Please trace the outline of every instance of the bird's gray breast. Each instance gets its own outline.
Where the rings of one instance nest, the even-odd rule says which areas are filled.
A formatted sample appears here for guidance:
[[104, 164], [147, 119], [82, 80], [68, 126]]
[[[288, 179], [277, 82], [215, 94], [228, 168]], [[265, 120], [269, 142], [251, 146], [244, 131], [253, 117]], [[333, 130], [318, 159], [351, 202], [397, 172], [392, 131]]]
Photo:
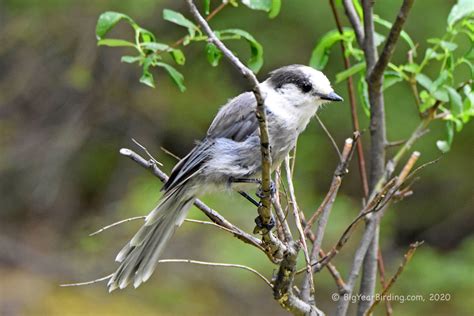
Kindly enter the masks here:
[[298, 136], [298, 132], [295, 127], [288, 126], [287, 122], [283, 119], [275, 115], [271, 111], [268, 114], [268, 121], [272, 123], [269, 126], [269, 131], [271, 151], [272, 161], [274, 166], [280, 163], [286, 156], [289, 152], [295, 145]]

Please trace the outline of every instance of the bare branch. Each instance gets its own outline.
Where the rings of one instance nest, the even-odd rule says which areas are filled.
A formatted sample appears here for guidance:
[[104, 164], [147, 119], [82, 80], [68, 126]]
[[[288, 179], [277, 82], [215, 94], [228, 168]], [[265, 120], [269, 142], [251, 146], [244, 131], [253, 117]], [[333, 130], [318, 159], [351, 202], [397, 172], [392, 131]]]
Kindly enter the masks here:
[[163, 164], [158, 161], [158, 160], [153, 157], [147, 149], [146, 147], [141, 144], [136, 140], [133, 138], [132, 137], [132, 141], [146, 153], [151, 160], [160, 166], [163, 166]]
[[372, 304], [364, 314], [364, 316], [366, 316], [371, 315], [374, 309], [385, 296], [401, 274], [408, 263], [409, 263], [418, 247], [422, 245], [423, 241], [421, 242], [416, 242], [410, 245], [408, 252], [404, 255], [404, 259], [397, 270], [397, 271], [394, 276], [390, 279], [388, 283], [383, 290], [381, 294], [376, 296], [376, 298]]
[[[220, 263], [200, 261], [188, 259], [163, 259], [156, 261], [159, 263], [185, 263], [201, 265], [217, 267], [222, 267], [237, 268], [249, 271], [253, 273], [263, 280], [269, 287], [273, 289], [273, 286], [270, 281], [261, 274], [261, 273], [254, 269], [245, 265], [235, 264]], [[114, 275], [112, 274], [95, 280], [85, 282], [69, 284], [63, 284], [59, 286], [63, 287], [67, 287], [89, 285], [108, 280]]]
[[275, 178], [276, 192], [275, 196], [273, 200], [273, 204], [277, 218], [282, 230], [283, 235], [285, 242], [289, 243], [290, 241], [294, 241], [285, 215], [281, 206], [280, 199], [279, 188], [281, 176], [280, 175], [280, 167], [278, 167], [275, 173]]
[[112, 274], [90, 281], [77, 283], [65, 284], [61, 284], [58, 286], [63, 287], [72, 287], [89, 285], [105, 281], [109, 279], [114, 275]]
[[[353, 4], [353, 0], [343, 0], [343, 4], [345, 11], [346, 14], [354, 30], [356, 37], [358, 43], [360, 47], [364, 47], [364, 33], [362, 25], [358, 15], [355, 9]], [[333, 0], [331, 0], [331, 6], [335, 6]]]
[[364, 44], [362, 47], [364, 51], [367, 66], [366, 69], [367, 74], [370, 74], [376, 62], [377, 58], [377, 52], [374, 38], [375, 34], [373, 16], [373, 10], [374, 0], [362, 0], [362, 4], [364, 16], [363, 15], [364, 25]]
[[121, 224], [132, 221], [140, 219], [144, 219], [147, 217], [145, 216], [135, 216], [137, 217], [133, 217], [118, 221], [111, 224], [103, 227], [96, 231], [88, 235], [90, 236], [94, 236], [108, 229]]
[[261, 274], [261, 273], [254, 269], [250, 267], [244, 265], [236, 264], [218, 263], [212, 262], [199, 261], [187, 259], [161, 259], [163, 260], [158, 260], [158, 263], [187, 263], [201, 265], [217, 267], [223, 267], [236, 268], [243, 269], [249, 271], [253, 273], [262, 279], [269, 287], [273, 289], [273, 286], [270, 281]]
[[[272, 219], [271, 208], [271, 192], [270, 188], [271, 184], [271, 165], [270, 144], [264, 100], [265, 97], [260, 89], [258, 80], [251, 70], [246, 67], [217, 37], [210, 27], [206, 20], [201, 15], [192, 0], [186, 0], [190, 11], [196, 21], [201, 27], [208, 37], [208, 41], [216, 45], [223, 54], [229, 61], [247, 80], [252, 88], [257, 103], [256, 110], [256, 114], [259, 124], [261, 148], [262, 160], [262, 192], [261, 205], [258, 209], [259, 216], [261, 217], [264, 226], [268, 225]], [[265, 236], [270, 233], [263, 228], [262, 232]], [[271, 238], [267, 236], [267, 241], [271, 241]]]
[[341, 152], [340, 152], [336, 142], [331, 134], [319, 117], [317, 114], [315, 116], [317, 120], [321, 127], [324, 131], [328, 137], [330, 141], [332, 146], [336, 152], [340, 160], [342, 160], [342, 157]]
[[295, 196], [293, 183], [291, 177], [291, 173], [289, 159], [289, 155], [285, 159], [285, 168], [286, 176], [289, 192], [290, 201], [295, 219], [296, 224], [300, 237], [300, 241], [303, 247], [303, 252], [305, 257], [307, 273], [306, 276], [308, 285], [308, 292], [300, 294], [303, 301], [308, 302], [311, 295], [314, 295], [315, 292], [314, 287], [313, 273], [312, 272], [311, 261], [308, 250], [306, 241], [306, 237], [302, 225], [302, 221], [299, 215], [298, 207]]
[[408, 16], [410, 10], [415, 0], [404, 0], [396, 19], [393, 24], [384, 46], [383, 50], [373, 69], [371, 69], [369, 77], [369, 82], [377, 82], [382, 77], [385, 70], [392, 56], [404, 24]]

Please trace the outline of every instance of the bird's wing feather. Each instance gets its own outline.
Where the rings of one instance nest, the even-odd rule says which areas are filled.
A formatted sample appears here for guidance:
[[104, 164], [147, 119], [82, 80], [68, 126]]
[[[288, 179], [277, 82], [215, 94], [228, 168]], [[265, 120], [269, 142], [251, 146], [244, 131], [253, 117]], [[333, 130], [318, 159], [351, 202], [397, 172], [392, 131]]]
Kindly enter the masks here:
[[222, 107], [213, 121], [207, 133], [207, 138], [227, 138], [239, 142], [245, 141], [249, 136], [258, 134], [258, 122], [255, 115], [256, 101], [252, 92], [246, 92], [229, 101], [224, 107]]
[[209, 150], [217, 138], [225, 138], [233, 140], [237, 142], [242, 142], [252, 135], [258, 135], [258, 122], [255, 113], [256, 102], [253, 93], [246, 92], [229, 101], [226, 105], [221, 108], [209, 128], [205, 139], [196, 145], [189, 154], [180, 161], [173, 169], [169, 179], [162, 189], [167, 191], [183, 183], [198, 172], [202, 166], [209, 158], [211, 154]]

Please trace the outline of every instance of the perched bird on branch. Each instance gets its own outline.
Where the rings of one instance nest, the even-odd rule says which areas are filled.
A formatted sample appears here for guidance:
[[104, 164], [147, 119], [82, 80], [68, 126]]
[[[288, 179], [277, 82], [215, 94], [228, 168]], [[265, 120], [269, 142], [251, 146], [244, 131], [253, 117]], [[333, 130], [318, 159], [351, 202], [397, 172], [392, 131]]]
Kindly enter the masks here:
[[[209, 128], [205, 137], [174, 167], [168, 180], [163, 187], [164, 193], [159, 203], [146, 218], [144, 224], [130, 241], [125, 245], [115, 259], [121, 264], [108, 282], [109, 291], [119, 288], [123, 289], [132, 281], [135, 288], [150, 278], [155, 269], [163, 249], [175, 231], [182, 223], [197, 196], [210, 192], [232, 188], [244, 194], [243, 186], [259, 184], [262, 164], [260, 146], [259, 125], [255, 112], [257, 103], [253, 92], [245, 92], [232, 99], [220, 109]], [[289, 65], [271, 72], [269, 78], [259, 85], [263, 94], [268, 126], [273, 171], [295, 145], [297, 138], [322, 104], [332, 101], [342, 101], [341, 97], [334, 92], [327, 77], [319, 71], [303, 65]]]

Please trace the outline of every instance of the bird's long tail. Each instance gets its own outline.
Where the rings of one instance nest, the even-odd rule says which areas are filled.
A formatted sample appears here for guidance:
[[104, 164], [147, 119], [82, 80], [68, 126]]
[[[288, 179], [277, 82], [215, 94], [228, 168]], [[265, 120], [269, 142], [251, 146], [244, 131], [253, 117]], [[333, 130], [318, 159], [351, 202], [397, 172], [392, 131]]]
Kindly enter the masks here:
[[158, 264], [159, 257], [165, 246], [177, 228], [181, 225], [185, 218], [190, 207], [195, 199], [195, 190], [184, 184], [176, 187], [171, 190], [166, 192], [159, 204], [145, 219], [145, 223], [134, 236], [129, 243], [127, 243], [117, 255], [116, 260], [120, 265], [107, 284], [110, 292], [118, 288], [123, 289], [133, 280], [134, 287], [138, 287], [142, 283], [149, 279]]

